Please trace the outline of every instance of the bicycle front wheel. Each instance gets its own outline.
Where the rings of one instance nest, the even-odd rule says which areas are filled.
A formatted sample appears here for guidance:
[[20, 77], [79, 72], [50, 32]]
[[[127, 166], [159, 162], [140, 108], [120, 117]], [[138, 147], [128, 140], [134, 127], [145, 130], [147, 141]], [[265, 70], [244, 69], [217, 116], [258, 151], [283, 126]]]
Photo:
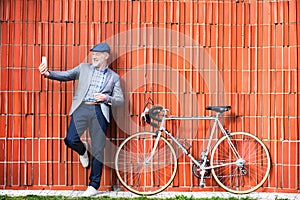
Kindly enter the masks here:
[[156, 140], [156, 134], [149, 132], [139, 132], [129, 137], [122, 142], [116, 153], [115, 160], [115, 168], [117, 176], [119, 180], [125, 188], [134, 193], [140, 195], [152, 195], [161, 192], [169, 186], [175, 177], [177, 169], [177, 157], [173, 147], [163, 136], [159, 139], [157, 147], [152, 154], [154, 144]]
[[211, 158], [212, 174], [217, 183], [224, 189], [232, 193], [240, 194], [244, 194], [252, 192], [258, 189], [266, 180], [268, 176], [270, 171], [271, 163], [269, 152], [267, 148], [262, 141], [253, 135], [245, 132], [230, 133], [230, 140], [225, 136], [218, 140], [212, 150], [211, 154]]

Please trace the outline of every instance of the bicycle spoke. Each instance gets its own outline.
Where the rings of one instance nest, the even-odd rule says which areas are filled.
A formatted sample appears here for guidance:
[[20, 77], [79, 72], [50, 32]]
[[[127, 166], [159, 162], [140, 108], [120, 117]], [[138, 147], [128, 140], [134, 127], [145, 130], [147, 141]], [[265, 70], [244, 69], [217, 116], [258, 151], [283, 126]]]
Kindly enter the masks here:
[[226, 138], [223, 138], [217, 143], [212, 152], [212, 161], [211, 165], [216, 166], [232, 162], [236, 162], [236, 164], [232, 165], [217, 167], [212, 170], [214, 176], [219, 185], [228, 191], [235, 193], [247, 193], [255, 190], [262, 185], [266, 178], [269, 172], [270, 166], [270, 161], [269, 154], [265, 146], [256, 138], [249, 134], [243, 133], [237, 133], [231, 135], [231, 143], [242, 158], [236, 158], [235, 153], [233, 151]]
[[149, 195], [157, 193], [165, 189], [172, 181], [176, 173], [177, 167], [177, 160], [175, 152], [171, 145], [163, 138], [160, 139], [157, 147], [152, 156], [151, 154], [152, 150], [155, 140], [154, 133], [144, 132], [132, 136], [127, 140], [122, 143], [119, 149], [116, 154], [116, 169], [117, 175], [122, 184], [129, 190], [135, 193], [145, 195]]

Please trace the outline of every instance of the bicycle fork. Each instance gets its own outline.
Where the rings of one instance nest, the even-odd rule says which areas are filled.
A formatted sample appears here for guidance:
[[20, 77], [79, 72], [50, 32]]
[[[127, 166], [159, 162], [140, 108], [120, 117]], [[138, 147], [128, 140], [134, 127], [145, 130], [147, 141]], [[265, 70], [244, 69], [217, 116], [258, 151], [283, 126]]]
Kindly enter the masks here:
[[165, 118], [166, 114], [168, 110], [164, 110], [164, 117], [162, 118], [162, 122], [161, 122], [159, 130], [156, 133], [156, 139], [151, 152], [150, 155], [145, 162], [145, 164], [148, 164], [151, 159], [152, 159], [154, 155], [160, 139], [161, 135], [163, 131], [165, 131], [167, 130], [164, 130]]

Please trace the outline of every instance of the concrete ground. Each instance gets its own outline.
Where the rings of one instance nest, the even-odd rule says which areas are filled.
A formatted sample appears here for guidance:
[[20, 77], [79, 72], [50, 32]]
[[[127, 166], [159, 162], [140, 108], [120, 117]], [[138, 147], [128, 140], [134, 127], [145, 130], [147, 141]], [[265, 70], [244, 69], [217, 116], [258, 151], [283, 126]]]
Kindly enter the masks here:
[[[182, 195], [189, 197], [200, 198], [204, 198], [219, 197], [228, 198], [232, 197], [239, 198], [244, 198], [248, 197], [256, 199], [267, 200], [283, 199], [290, 200], [300, 200], [300, 194], [296, 193], [264, 193], [254, 192], [250, 194], [244, 195], [235, 195], [230, 193], [224, 192], [163, 192], [156, 195], [148, 197], [168, 198]], [[38, 196], [63, 196], [76, 197], [80, 197], [83, 191], [69, 190], [0, 190], [0, 195], [17, 196], [37, 195]], [[114, 191], [100, 192], [99, 190], [99, 194], [94, 197], [99, 197], [103, 196], [115, 198], [122, 197], [128, 198], [139, 197], [133, 193], [127, 192], [118, 192]]]

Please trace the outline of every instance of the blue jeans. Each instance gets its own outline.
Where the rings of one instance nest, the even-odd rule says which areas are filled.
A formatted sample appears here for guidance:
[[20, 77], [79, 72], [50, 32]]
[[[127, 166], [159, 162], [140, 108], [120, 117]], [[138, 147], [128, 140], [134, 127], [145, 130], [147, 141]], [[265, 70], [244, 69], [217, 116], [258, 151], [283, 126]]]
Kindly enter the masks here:
[[79, 107], [73, 114], [69, 127], [66, 138], [64, 140], [66, 145], [76, 152], [80, 155], [82, 155], [85, 153], [86, 149], [82, 142], [80, 138], [86, 129], [89, 128], [90, 137], [91, 137], [92, 152], [90, 152], [92, 155], [91, 171], [89, 179], [90, 180], [89, 185], [94, 187], [97, 190], [100, 186], [100, 182], [102, 173], [104, 154], [104, 149], [106, 141], [107, 122], [101, 110], [100, 105], [91, 105], [82, 103]]

